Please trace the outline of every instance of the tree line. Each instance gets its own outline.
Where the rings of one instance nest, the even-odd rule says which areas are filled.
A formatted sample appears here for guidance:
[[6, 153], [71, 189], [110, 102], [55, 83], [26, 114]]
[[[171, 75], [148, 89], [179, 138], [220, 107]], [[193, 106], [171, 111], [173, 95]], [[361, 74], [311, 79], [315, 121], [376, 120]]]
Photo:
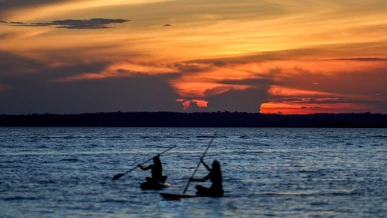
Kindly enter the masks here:
[[206, 112], [192, 113], [170, 112], [120, 112], [98, 113], [68, 114], [48, 114], [6, 115], [0, 115], [0, 126], [35, 126], [40, 127], [44, 126], [61, 127], [307, 127], [368, 128], [383, 128], [387, 127], [387, 114], [359, 113], [348, 113], [332, 114], [326, 113], [302, 115], [291, 115], [269, 114], [254, 113], [232, 112], [225, 111], [223, 112]]

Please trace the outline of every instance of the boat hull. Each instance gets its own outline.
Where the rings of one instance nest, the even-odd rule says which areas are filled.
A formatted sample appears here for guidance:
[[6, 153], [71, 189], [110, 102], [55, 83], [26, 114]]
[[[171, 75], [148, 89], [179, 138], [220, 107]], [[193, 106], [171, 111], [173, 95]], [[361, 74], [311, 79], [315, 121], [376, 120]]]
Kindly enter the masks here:
[[160, 190], [171, 187], [172, 186], [168, 183], [152, 182], [145, 182], [141, 184], [140, 187], [143, 190]]

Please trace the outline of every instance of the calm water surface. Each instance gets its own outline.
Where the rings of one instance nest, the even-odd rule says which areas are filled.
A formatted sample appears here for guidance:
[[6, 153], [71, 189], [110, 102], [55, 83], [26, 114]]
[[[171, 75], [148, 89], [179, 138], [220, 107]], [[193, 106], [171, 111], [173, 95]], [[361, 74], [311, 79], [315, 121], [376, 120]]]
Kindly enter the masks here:
[[[387, 217], [387, 129], [297, 129], [275, 128], [0, 128], [0, 217], [214, 217]], [[223, 173], [225, 194], [225, 198], [199, 198], [176, 201], [165, 201], [159, 196], [158, 191], [140, 191], [139, 186], [151, 172], [136, 169], [116, 181], [111, 181], [114, 175], [128, 170], [173, 145], [178, 146], [162, 156], [164, 171], [173, 187], [165, 191], [182, 193], [202, 154], [215, 132], [217, 135], [204, 160], [209, 164], [216, 159], [220, 161]], [[195, 177], [201, 177], [207, 174], [202, 165], [197, 172]], [[187, 193], [194, 193], [194, 184], [191, 184]]]

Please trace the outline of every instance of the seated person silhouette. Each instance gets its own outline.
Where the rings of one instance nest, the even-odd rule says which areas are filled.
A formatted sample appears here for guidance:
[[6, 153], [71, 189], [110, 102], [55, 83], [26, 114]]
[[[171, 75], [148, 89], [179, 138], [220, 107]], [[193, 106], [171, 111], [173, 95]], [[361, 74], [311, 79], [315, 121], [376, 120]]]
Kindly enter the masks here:
[[211, 187], [209, 188], [204, 187], [200, 185], [196, 185], [195, 187], [197, 190], [196, 194], [199, 195], [214, 197], [222, 197], [224, 193], [222, 186], [222, 175], [221, 171], [220, 164], [217, 160], [213, 161], [212, 165], [212, 169], [203, 161], [202, 157], [200, 160], [208, 171], [211, 171], [208, 175], [201, 179], [197, 179], [191, 178], [190, 181], [197, 182], [203, 182], [208, 180], [209, 178], [212, 183]]
[[163, 183], [167, 180], [167, 176], [162, 176], [162, 166], [159, 155], [158, 155], [153, 158], [153, 164], [148, 166], [149, 167], [143, 167], [140, 165], [137, 166], [143, 170], [147, 170], [151, 169], [151, 171], [152, 177], [146, 177], [147, 182], [152, 183], [157, 183], [155, 182]]

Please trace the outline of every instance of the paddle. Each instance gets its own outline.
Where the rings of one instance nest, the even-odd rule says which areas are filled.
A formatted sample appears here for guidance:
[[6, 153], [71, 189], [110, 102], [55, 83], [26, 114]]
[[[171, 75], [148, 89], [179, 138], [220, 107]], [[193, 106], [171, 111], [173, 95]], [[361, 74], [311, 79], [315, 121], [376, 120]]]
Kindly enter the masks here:
[[[194, 176], [194, 175], [199, 167], [201, 163], [201, 162], [200, 160], [194, 171], [192, 175], [188, 181], [188, 182], [183, 192], [184, 195], [187, 190], [189, 186], [191, 180]], [[216, 134], [217, 133], [215, 133], [206, 149], [201, 158], [201, 159], [204, 158], [205, 155], [213, 141], [214, 137], [215, 139]]]
[[[114, 176], [112, 180], [115, 181], [113, 180], [117, 180], [126, 174], [132, 171], [138, 167], [139, 166], [137, 166], [133, 168], [124, 173], [120, 173]], [[158, 155], [164, 154], [165, 153], [175, 147], [177, 146], [175, 145], [171, 147], [159, 154]], [[153, 157], [140, 164], [142, 165], [153, 159]]]

